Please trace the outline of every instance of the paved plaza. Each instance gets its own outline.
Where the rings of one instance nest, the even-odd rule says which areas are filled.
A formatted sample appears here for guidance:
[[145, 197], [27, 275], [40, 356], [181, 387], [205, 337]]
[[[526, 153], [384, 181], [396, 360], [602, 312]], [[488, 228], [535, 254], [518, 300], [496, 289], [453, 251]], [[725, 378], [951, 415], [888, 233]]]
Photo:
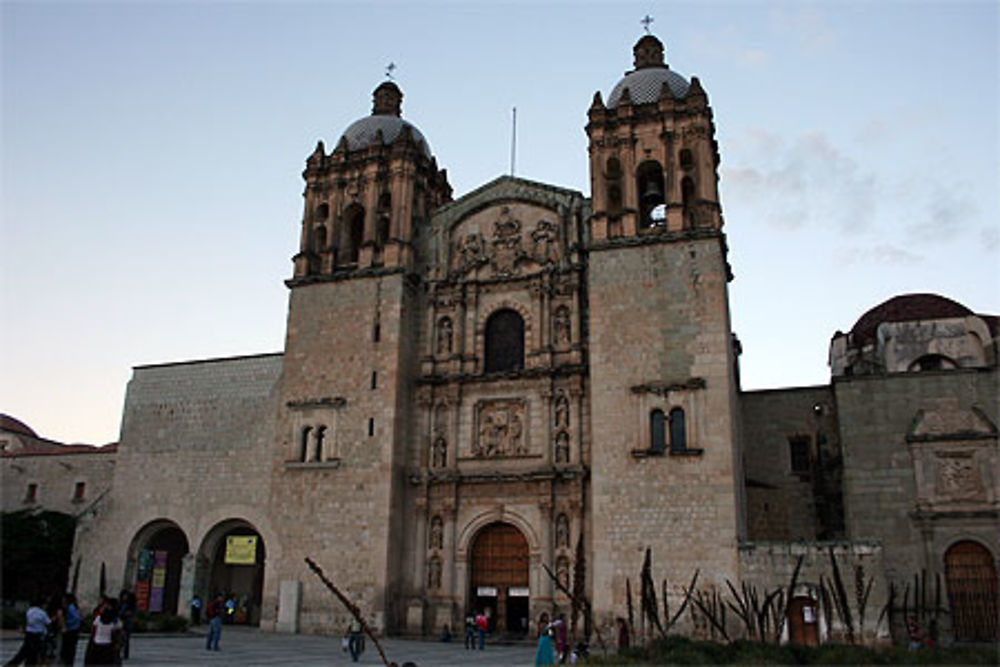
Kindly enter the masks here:
[[[349, 654], [342, 650], [340, 637], [265, 633], [255, 629], [225, 626], [223, 630], [219, 653], [206, 651], [204, 632], [197, 629], [181, 635], [137, 635], [133, 637], [132, 657], [124, 663], [126, 667], [202, 665], [237, 665], [255, 666], [282, 665], [288, 667], [319, 665], [353, 665]], [[461, 641], [449, 643], [389, 638], [381, 640], [388, 659], [401, 665], [409, 660], [419, 667], [450, 666], [503, 666], [533, 665], [535, 647], [529, 642], [510, 644], [488, 644], [484, 651], [466, 651]], [[20, 635], [4, 631], [0, 649], [3, 663], [15, 654], [20, 645]], [[381, 665], [380, 656], [369, 641], [358, 665]], [[80, 642], [76, 664], [83, 666], [84, 638]]]

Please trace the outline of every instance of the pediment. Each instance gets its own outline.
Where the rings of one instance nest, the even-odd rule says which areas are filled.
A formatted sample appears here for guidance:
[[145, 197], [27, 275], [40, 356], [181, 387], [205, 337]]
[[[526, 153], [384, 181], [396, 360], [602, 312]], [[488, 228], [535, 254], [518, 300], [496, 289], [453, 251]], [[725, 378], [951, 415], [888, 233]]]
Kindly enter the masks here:
[[913, 419], [907, 437], [907, 441], [960, 440], [973, 440], [997, 437], [997, 428], [981, 410], [975, 407], [969, 408], [960, 408], [955, 401], [949, 401], [918, 410]]

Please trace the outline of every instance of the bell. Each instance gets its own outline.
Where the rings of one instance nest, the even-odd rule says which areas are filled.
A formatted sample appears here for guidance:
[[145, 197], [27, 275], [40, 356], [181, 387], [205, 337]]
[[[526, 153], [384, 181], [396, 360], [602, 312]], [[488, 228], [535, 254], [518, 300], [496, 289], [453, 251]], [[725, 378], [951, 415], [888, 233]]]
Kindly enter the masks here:
[[663, 203], [663, 193], [657, 181], [650, 179], [647, 183], [644, 191], [641, 196], [641, 203], [647, 208]]

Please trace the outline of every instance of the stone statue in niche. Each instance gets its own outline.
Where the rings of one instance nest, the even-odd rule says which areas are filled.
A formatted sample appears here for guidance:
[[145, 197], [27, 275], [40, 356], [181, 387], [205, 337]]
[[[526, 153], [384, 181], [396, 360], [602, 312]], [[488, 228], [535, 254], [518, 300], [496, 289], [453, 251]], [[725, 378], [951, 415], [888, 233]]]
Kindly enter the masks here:
[[938, 494], [954, 498], [971, 499], [982, 498], [982, 486], [980, 476], [971, 453], [965, 454], [954, 454], [946, 456], [938, 455], [937, 463]]
[[441, 580], [442, 568], [440, 559], [436, 556], [435, 556], [430, 559], [428, 566], [428, 589], [438, 589], [441, 585]]
[[501, 217], [495, 222], [492, 242], [493, 250], [491, 260], [495, 272], [502, 277], [513, 275], [515, 271], [517, 262], [525, 255], [522, 248], [521, 225], [519, 221], [511, 216], [509, 208], [505, 206], [501, 210]]
[[554, 342], [557, 347], [564, 347], [569, 345], [571, 340], [571, 326], [569, 309], [565, 305], [561, 305], [555, 311], [553, 321], [553, 332]]
[[559, 548], [569, 547], [569, 519], [565, 514], [561, 514], [557, 517], [555, 533], [556, 537], [556, 547]]
[[447, 445], [444, 436], [439, 436], [435, 441], [432, 448], [432, 467], [439, 468], [446, 467], [447, 463]]
[[569, 463], [569, 437], [567, 431], [560, 431], [556, 437], [554, 457], [556, 463]]
[[456, 245], [454, 256], [454, 268], [462, 274], [472, 269], [477, 267], [487, 261], [485, 255], [485, 244], [482, 234], [476, 232], [464, 236]]
[[443, 549], [443, 524], [442, 519], [438, 516], [434, 516], [431, 523], [429, 547], [432, 549]]
[[453, 328], [451, 319], [448, 317], [442, 317], [439, 322], [438, 326], [437, 347], [437, 352], [440, 356], [452, 353], [453, 337]]
[[524, 432], [525, 402], [519, 398], [482, 402], [478, 408], [478, 431], [476, 440], [473, 445], [473, 455], [482, 458], [495, 458], [528, 454], [528, 449]]
[[565, 393], [560, 391], [555, 401], [555, 428], [569, 428], [569, 404], [568, 399]]
[[533, 243], [533, 257], [541, 264], [545, 265], [558, 262], [559, 258], [559, 251], [557, 238], [553, 223], [546, 220], [540, 220], [531, 235]]
[[447, 406], [443, 403], [439, 403], [434, 410], [434, 432], [438, 435], [442, 435], [446, 433], [447, 419]]
[[569, 562], [568, 558], [564, 556], [560, 556], [557, 560], [556, 569], [556, 574], [557, 580], [561, 583], [564, 588], [569, 589]]

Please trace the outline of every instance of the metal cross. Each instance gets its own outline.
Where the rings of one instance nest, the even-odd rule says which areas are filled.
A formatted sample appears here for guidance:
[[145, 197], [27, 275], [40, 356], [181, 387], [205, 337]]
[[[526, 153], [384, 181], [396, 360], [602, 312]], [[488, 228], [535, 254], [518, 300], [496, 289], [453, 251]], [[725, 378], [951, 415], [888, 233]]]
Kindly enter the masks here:
[[650, 24], [655, 21], [652, 17], [647, 14], [643, 18], [640, 22], [644, 27], [646, 33], [650, 35]]
[[387, 79], [392, 80], [393, 78], [393, 71], [398, 67], [391, 61], [386, 67], [386, 72], [385, 72]]

